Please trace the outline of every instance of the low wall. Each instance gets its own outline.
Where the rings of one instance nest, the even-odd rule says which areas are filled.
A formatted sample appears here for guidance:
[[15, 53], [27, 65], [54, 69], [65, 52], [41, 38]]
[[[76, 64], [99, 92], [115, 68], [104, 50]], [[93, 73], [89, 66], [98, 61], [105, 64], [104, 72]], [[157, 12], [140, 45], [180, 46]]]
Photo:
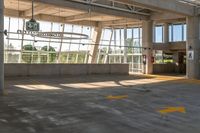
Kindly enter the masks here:
[[129, 72], [129, 65], [127, 64], [5, 64], [5, 71], [4, 69], [5, 75], [6, 77], [15, 76], [54, 76], [73, 75], [80, 75], [99, 74], [128, 74]]
[[170, 64], [153, 64], [153, 73], [155, 74], [170, 73], [176, 73], [176, 65], [172, 63], [168, 63]]

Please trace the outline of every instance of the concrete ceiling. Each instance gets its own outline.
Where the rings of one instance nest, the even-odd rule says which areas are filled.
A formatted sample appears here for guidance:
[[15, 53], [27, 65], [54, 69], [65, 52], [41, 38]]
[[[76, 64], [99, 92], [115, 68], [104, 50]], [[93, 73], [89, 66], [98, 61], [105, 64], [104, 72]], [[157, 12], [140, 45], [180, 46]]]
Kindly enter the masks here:
[[[34, 11], [35, 9], [34, 15], [37, 19], [55, 22], [71, 23], [78, 24], [86, 24], [95, 25], [100, 22], [105, 24], [109, 26], [115, 25], [119, 25], [123, 24], [124, 25], [133, 23], [133, 24], [141, 20], [147, 20], [152, 19], [159, 20], [159, 18], [164, 19], [170, 19], [183, 18], [188, 15], [190, 16], [194, 14], [194, 6], [186, 4], [181, 3], [175, 0], [116, 0], [35, 0]], [[5, 15], [15, 17], [30, 18], [32, 14], [31, 0], [5, 0]]]

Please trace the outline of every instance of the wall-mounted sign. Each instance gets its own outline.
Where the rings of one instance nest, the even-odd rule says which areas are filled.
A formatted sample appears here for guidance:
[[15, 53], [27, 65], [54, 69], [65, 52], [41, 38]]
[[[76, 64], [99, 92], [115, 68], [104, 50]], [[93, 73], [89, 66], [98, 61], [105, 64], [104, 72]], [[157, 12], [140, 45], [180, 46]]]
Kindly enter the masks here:
[[194, 52], [195, 51], [192, 50], [188, 51], [188, 60], [194, 60]]

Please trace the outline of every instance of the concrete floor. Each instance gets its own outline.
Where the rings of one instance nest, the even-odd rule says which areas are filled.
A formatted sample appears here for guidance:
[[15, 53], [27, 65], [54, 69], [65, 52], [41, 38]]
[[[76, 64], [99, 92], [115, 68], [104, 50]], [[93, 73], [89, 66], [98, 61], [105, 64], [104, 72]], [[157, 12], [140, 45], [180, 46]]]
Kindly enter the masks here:
[[[101, 76], [94, 76], [65, 77], [43, 78], [14, 78], [6, 79], [6, 87], [8, 92], [8, 96], [0, 97], [0, 133], [200, 133], [200, 81], [185, 80], [183, 77], [159, 76], [144, 77], [140, 76], [119, 76], [115, 75], [111, 76], [107, 75]], [[177, 112], [164, 115], [161, 114], [157, 111], [166, 107], [179, 107], [181, 106], [186, 108], [186, 113]], [[107, 98], [112, 95], [113, 96], [127, 96], [124, 98], [113, 100]]]

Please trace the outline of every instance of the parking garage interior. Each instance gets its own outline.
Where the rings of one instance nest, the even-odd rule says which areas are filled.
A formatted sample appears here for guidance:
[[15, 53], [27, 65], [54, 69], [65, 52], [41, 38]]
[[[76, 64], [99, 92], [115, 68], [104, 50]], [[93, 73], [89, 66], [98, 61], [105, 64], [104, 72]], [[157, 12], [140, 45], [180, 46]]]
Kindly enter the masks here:
[[200, 75], [200, 2], [197, 0], [167, 0], [0, 0], [0, 132], [5, 133], [120, 133], [194, 133], [199, 133], [200, 115], [199, 101]]

